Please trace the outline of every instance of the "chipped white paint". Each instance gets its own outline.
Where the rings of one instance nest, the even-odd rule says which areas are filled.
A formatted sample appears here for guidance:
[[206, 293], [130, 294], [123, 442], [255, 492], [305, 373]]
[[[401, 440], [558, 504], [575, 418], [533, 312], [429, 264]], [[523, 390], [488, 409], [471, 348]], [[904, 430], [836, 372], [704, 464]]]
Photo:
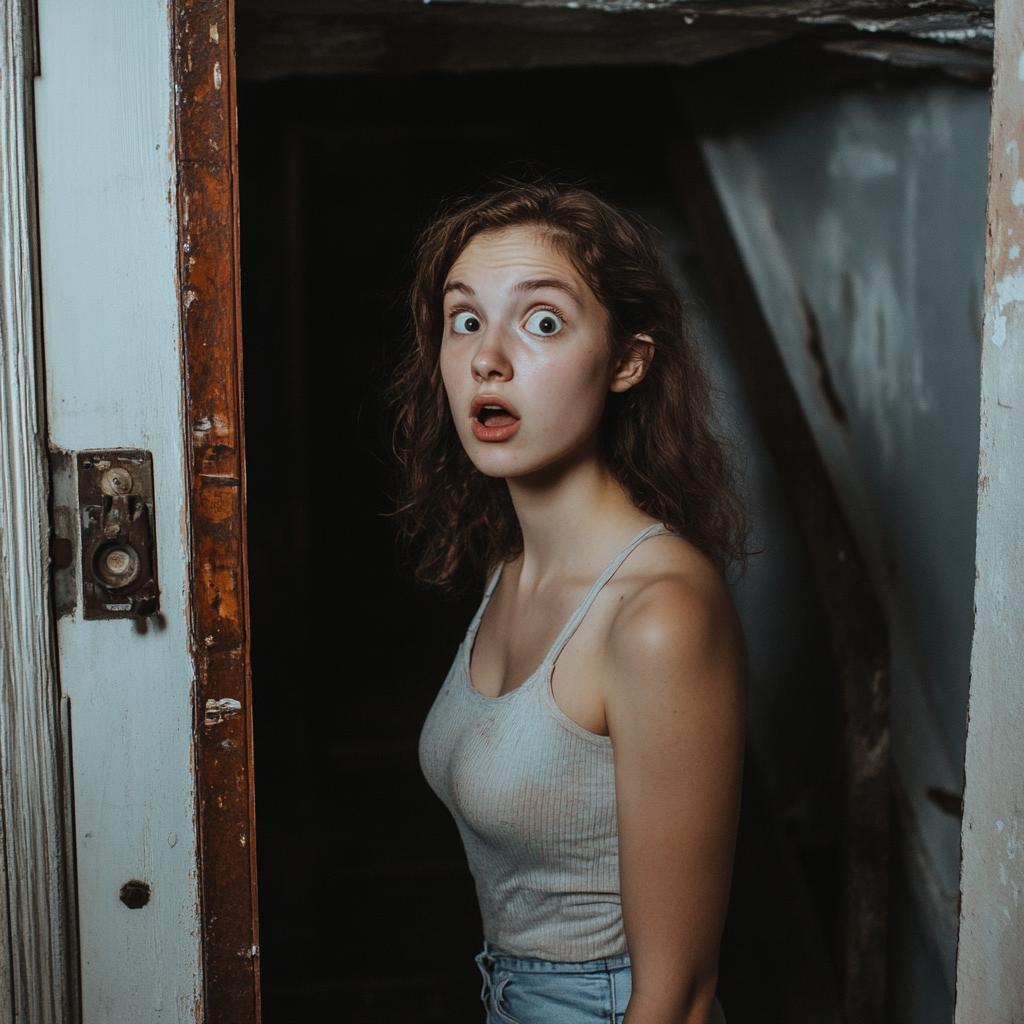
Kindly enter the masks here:
[[204, 723], [207, 727], [219, 724], [226, 719], [242, 713], [242, 706], [239, 701], [231, 698], [224, 698], [220, 699], [206, 699]]
[[[1011, 273], [1004, 274], [995, 284], [993, 297], [985, 310], [992, 319], [991, 341], [997, 347], [1002, 348], [1007, 340], [1008, 318], [1018, 312], [1018, 303], [1024, 302], [1024, 268]], [[1014, 206], [1024, 205], [1014, 199]]]
[[1024, 327], [1024, 269], [1010, 265], [1019, 257], [1019, 246], [1010, 241], [1024, 229], [1024, 182], [1020, 181], [1019, 152], [1024, 139], [1024, 0], [1001, 0], [996, 5], [996, 34], [989, 198], [989, 242], [987, 258], [984, 342], [982, 352], [981, 423], [975, 604], [976, 610], [966, 760], [956, 1018], [957, 1024], [984, 1024], [1024, 1020], [1024, 737], [1024, 514]]
[[[83, 1024], [195, 1023], [200, 1009], [200, 958], [193, 765], [193, 669], [187, 623], [187, 537], [182, 358], [178, 314], [171, 21], [168, 0], [38, 0], [42, 73], [36, 87], [42, 277], [46, 335], [47, 404], [51, 442], [70, 451], [108, 447], [136, 447], [153, 452], [158, 561], [164, 626], [140, 634], [129, 620], [83, 621], [80, 607], [56, 623], [62, 684], [71, 701], [74, 744], [75, 812], [81, 936]], [[121, 884], [138, 878], [152, 885], [152, 901], [131, 911], [117, 899]]]
[[64, 741], [60, 718], [49, 598], [47, 460], [39, 371], [41, 367], [33, 167], [31, 2], [0, 0], [0, 355], [0, 782], [0, 1020], [72, 1024], [74, 1016], [73, 925], [64, 819]]

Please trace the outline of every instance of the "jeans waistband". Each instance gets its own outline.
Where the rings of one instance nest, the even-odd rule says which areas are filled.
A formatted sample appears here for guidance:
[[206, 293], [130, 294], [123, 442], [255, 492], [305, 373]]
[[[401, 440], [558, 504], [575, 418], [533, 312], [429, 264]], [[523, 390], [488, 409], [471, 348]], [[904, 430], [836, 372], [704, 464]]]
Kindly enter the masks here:
[[483, 952], [476, 957], [478, 963], [490, 971], [495, 969], [522, 972], [562, 974], [577, 974], [619, 970], [630, 967], [630, 958], [627, 954], [581, 962], [561, 962], [542, 959], [516, 956], [498, 949], [485, 940]]

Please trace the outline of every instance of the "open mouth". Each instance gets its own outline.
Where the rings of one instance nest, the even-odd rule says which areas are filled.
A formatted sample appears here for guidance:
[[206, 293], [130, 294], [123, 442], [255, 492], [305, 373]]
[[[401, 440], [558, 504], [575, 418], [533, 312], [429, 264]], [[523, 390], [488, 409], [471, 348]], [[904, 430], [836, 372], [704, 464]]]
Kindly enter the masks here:
[[514, 412], [499, 402], [479, 397], [473, 401], [472, 411], [474, 418], [472, 424], [473, 435], [479, 440], [492, 442], [506, 440], [518, 430], [520, 419]]
[[476, 417], [477, 421], [486, 427], [499, 427], [510, 426], [518, 420], [503, 407], [498, 405], [487, 405], [482, 408]]

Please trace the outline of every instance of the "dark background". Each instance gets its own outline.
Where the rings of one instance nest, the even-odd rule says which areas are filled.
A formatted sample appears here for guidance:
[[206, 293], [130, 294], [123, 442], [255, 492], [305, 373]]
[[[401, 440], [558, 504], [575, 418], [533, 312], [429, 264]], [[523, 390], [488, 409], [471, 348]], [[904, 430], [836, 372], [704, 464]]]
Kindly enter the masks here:
[[[389, 500], [386, 433], [377, 394], [407, 326], [403, 302], [413, 238], [444, 199], [478, 187], [489, 175], [553, 172], [639, 209], [676, 207], [669, 161], [681, 117], [669, 72], [655, 68], [344, 77], [243, 83], [239, 95], [243, 297], [262, 979], [265, 1024], [479, 1022], [482, 1018], [474, 957], [482, 940], [474, 890], [454, 823], [418, 773], [417, 734], [475, 607], [476, 598], [453, 604], [415, 586], [396, 552]], [[794, 987], [834, 992], [833, 978], [809, 978], [797, 935], [810, 918], [834, 951], [839, 842], [810, 851], [788, 842], [768, 806], [752, 758], [748, 760], [736, 877], [723, 951], [720, 995], [731, 1024], [791, 1020]], [[712, 71], [694, 85], [708, 90], [708, 108], [730, 106]], [[790, 88], [777, 76], [776, 95]]]

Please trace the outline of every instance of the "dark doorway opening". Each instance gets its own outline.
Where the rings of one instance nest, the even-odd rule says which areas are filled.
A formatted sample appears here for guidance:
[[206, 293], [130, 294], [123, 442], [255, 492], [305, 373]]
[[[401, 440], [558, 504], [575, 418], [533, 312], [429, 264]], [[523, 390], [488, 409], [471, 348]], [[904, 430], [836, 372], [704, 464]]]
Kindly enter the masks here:
[[[399, 563], [389, 518], [387, 449], [377, 393], [407, 323], [402, 298], [409, 277], [408, 254], [416, 233], [444, 198], [476, 187], [489, 175], [554, 171], [641, 211], [676, 209], [671, 154], [680, 113], [663, 69], [635, 68], [338, 77], [242, 84], [239, 98], [246, 411], [262, 968], [265, 1023], [467, 1024], [481, 1020], [474, 956], [482, 938], [473, 887], [453, 822], [419, 775], [417, 734], [475, 607], [475, 599], [451, 604], [417, 588]], [[730, 1022], [795, 1020], [792, 988], [818, 984], [827, 1004], [835, 982], [802, 974], [782, 945], [808, 922], [831, 944], [838, 887], [838, 839], [804, 855], [804, 872], [781, 836], [751, 761], [720, 989]], [[816, 620], [806, 670], [827, 691], [823, 630]], [[816, 713], [834, 739], [836, 723], [820, 705]], [[822, 775], [834, 781], [835, 765], [823, 754]]]

